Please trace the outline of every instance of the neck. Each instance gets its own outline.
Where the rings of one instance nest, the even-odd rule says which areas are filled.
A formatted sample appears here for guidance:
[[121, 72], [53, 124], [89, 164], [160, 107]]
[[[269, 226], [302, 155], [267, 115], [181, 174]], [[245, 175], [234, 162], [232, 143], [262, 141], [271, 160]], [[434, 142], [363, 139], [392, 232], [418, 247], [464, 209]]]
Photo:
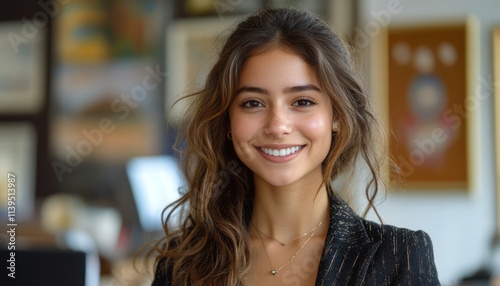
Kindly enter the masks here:
[[311, 184], [302, 186], [272, 187], [256, 182], [255, 194], [252, 218], [252, 226], [256, 228], [260, 231], [272, 237], [286, 241], [294, 238], [304, 233], [308, 232], [315, 227], [324, 219], [323, 224], [327, 224], [327, 220], [324, 216], [328, 216], [329, 206], [327, 191], [325, 185]]

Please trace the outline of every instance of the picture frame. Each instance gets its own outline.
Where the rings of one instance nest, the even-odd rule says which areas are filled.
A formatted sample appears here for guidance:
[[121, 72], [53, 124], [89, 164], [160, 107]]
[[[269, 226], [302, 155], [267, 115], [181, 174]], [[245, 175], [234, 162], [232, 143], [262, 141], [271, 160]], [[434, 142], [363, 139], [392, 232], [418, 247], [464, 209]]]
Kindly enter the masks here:
[[38, 112], [42, 108], [44, 101], [45, 84], [43, 75], [45, 72], [45, 49], [47, 37], [47, 32], [45, 27], [38, 27], [27, 32], [22, 21], [1, 22], [0, 25], [0, 69], [0, 114], [33, 114]]
[[239, 17], [227, 17], [223, 20], [218, 18], [188, 19], [177, 20], [170, 25], [167, 31], [167, 50], [166, 65], [167, 69], [166, 92], [166, 112], [169, 123], [175, 126], [180, 123], [180, 115], [184, 114], [187, 107], [187, 100], [180, 101], [173, 106], [174, 102], [183, 96], [197, 91], [202, 87], [210, 69], [216, 60], [217, 54], [228, 34], [232, 25], [240, 19]]
[[[492, 35], [493, 41], [493, 58], [494, 94], [494, 110], [495, 122], [494, 126], [495, 134], [495, 141], [496, 163], [496, 179], [497, 201], [498, 199], [497, 206], [498, 218], [500, 218], [500, 130], [499, 132], [500, 124], [500, 25], [494, 27]], [[498, 227], [500, 230], [500, 219]]]
[[0, 213], [7, 212], [7, 182], [8, 174], [13, 174], [15, 177], [15, 185], [16, 221], [28, 221], [33, 218], [35, 203], [35, 188], [36, 166], [36, 134], [35, 127], [30, 122], [18, 122], [14, 123], [0, 123]]
[[388, 131], [389, 154], [397, 167], [389, 172], [389, 181], [401, 189], [426, 190], [470, 190], [472, 181], [474, 159], [471, 154], [475, 144], [473, 138], [475, 114], [478, 108], [476, 101], [468, 96], [474, 94], [474, 80], [477, 69], [474, 59], [476, 52], [473, 38], [475, 34], [476, 21], [472, 18], [467, 18], [423, 24], [406, 23], [392, 24], [381, 31], [374, 43], [372, 51], [372, 81], [378, 107], [382, 112], [385, 126]]

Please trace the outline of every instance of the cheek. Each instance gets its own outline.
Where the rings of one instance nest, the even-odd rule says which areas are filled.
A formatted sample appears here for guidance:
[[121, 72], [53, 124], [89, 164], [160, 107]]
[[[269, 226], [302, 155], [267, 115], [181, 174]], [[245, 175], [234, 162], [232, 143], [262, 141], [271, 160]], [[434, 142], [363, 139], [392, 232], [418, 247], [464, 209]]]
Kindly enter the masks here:
[[330, 140], [332, 129], [332, 124], [330, 119], [324, 116], [318, 115], [314, 115], [307, 120], [303, 120], [299, 121], [302, 129], [305, 134], [312, 139], [319, 139]]
[[241, 157], [245, 157], [248, 156], [250, 152], [251, 146], [250, 142], [255, 135], [258, 129], [258, 126], [256, 126], [255, 120], [251, 120], [244, 116], [239, 116], [239, 114], [234, 114], [230, 119], [230, 123], [232, 139], [233, 146], [238, 156], [241, 160], [245, 159]]
[[255, 122], [244, 116], [241, 116], [237, 114], [231, 118], [230, 125], [233, 141], [234, 142], [246, 141], [250, 138], [255, 129]]
[[252, 161], [255, 159], [255, 151], [251, 144], [249, 144], [249, 139], [251, 139], [246, 137], [243, 135], [245, 134], [241, 135], [236, 134], [236, 136], [233, 135], [233, 147], [238, 158], [246, 165], [247, 165]]

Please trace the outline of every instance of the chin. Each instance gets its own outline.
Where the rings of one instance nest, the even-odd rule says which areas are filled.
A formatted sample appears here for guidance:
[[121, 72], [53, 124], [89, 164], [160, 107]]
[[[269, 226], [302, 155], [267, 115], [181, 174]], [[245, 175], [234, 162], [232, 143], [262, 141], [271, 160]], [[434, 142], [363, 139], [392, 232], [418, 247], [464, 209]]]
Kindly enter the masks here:
[[276, 187], [284, 187], [289, 186], [296, 182], [297, 181], [295, 178], [276, 176], [266, 176], [268, 177], [263, 177], [264, 181], [271, 186]]

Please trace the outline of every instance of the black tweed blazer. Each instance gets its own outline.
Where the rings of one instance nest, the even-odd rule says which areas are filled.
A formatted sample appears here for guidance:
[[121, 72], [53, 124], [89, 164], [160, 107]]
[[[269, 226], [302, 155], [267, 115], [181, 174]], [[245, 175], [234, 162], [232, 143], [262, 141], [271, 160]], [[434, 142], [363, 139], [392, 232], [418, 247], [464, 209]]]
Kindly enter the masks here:
[[432, 243], [428, 234], [422, 231], [413, 231], [388, 225], [381, 225], [364, 219], [358, 216], [342, 199], [331, 197], [331, 215], [329, 228], [315, 285], [383, 285], [428, 286], [440, 285], [434, 260]]
[[[381, 225], [361, 218], [342, 200], [333, 196], [330, 199], [330, 224], [316, 280], [316, 285], [337, 285], [341, 286], [354, 285], [394, 286], [398, 285], [411, 286], [429, 286], [440, 285], [434, 260], [432, 243], [428, 234], [422, 231], [414, 231], [387, 225]], [[164, 268], [164, 263], [160, 262], [152, 285], [171, 285], [170, 280], [172, 273]]]

